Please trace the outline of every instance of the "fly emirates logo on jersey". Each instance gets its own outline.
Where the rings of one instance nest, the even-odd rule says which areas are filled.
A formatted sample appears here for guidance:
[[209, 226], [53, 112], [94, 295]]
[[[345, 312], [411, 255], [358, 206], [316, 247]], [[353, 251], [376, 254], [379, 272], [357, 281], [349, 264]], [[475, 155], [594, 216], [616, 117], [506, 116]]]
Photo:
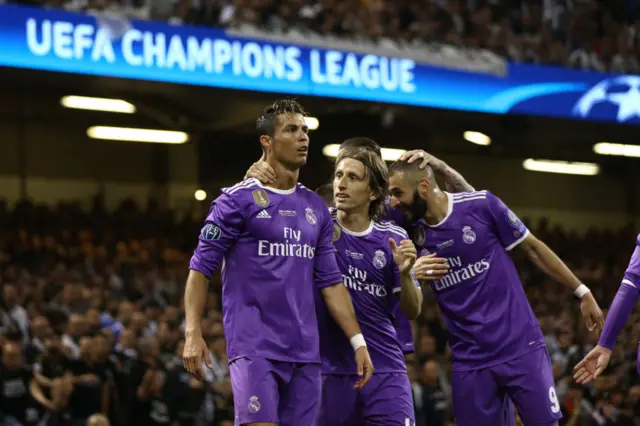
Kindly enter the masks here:
[[365, 271], [349, 265], [348, 269], [349, 271], [349, 275], [343, 274], [343, 281], [346, 287], [349, 289], [362, 292], [365, 291], [376, 297], [386, 297], [388, 293], [386, 289], [383, 285], [371, 283], [367, 283], [367, 272]]
[[277, 257], [295, 257], [309, 259], [313, 259], [315, 255], [315, 247], [305, 243], [301, 245], [302, 231], [287, 227], [283, 227], [283, 232], [284, 242], [273, 242], [266, 240], [258, 240], [258, 255], [264, 257], [264, 256]]
[[451, 272], [445, 275], [442, 279], [434, 281], [434, 285], [433, 288], [437, 291], [441, 291], [473, 278], [486, 272], [490, 267], [490, 263], [484, 258], [477, 262], [468, 264], [464, 267], [460, 256], [447, 259]]

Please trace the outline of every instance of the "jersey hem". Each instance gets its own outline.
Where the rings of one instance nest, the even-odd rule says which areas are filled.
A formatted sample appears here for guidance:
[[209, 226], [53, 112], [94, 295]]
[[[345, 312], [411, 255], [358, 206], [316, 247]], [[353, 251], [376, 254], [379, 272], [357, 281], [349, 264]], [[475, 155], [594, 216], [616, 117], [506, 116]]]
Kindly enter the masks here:
[[333, 286], [338, 285], [344, 285], [342, 277], [339, 278], [339, 279], [334, 282], [335, 281], [331, 281], [331, 283], [316, 285], [317, 288], [322, 289]]
[[[380, 374], [407, 374], [407, 372], [406, 367], [404, 370], [400, 369], [401, 370], [380, 370], [376, 369], [374, 373], [373, 372], [374, 376]], [[350, 373], [332, 372], [328, 372], [322, 371], [321, 375], [326, 376], [358, 376], [358, 374], [356, 373]]]
[[188, 268], [190, 269], [200, 273], [206, 277], [207, 279], [211, 279], [211, 276], [214, 274], [207, 271], [202, 270], [202, 268], [192, 267]]
[[538, 344], [530, 346], [528, 349], [517, 353], [512, 356], [501, 359], [497, 361], [490, 362], [477, 366], [469, 367], [452, 365], [452, 371], [468, 371], [479, 370], [492, 367], [501, 364], [508, 362], [525, 355], [535, 351], [546, 346], [544, 342], [539, 342]]
[[297, 359], [299, 360], [289, 358], [269, 356], [257, 355], [239, 355], [233, 357], [229, 359], [228, 363], [230, 364], [240, 359], [252, 358], [255, 359], [263, 359], [271, 361], [290, 363], [309, 364], [321, 364], [321, 360], [307, 360]]
[[517, 240], [511, 244], [507, 247], [504, 249], [508, 252], [510, 251], [521, 243], [530, 235], [530, 231], [527, 229], [523, 235]]

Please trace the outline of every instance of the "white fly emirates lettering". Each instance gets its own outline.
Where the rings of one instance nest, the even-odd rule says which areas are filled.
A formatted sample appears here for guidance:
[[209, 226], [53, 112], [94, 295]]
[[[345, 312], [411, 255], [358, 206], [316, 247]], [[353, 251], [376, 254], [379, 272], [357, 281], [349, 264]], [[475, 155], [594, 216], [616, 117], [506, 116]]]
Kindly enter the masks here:
[[463, 266], [460, 256], [446, 259], [452, 271], [439, 280], [434, 281], [433, 287], [436, 291], [440, 291], [446, 289], [473, 278], [489, 270], [491, 264], [485, 259], [481, 259], [480, 261]]
[[112, 37], [111, 30], [93, 24], [30, 18], [26, 22], [26, 44], [32, 54], [39, 57], [51, 56], [70, 61], [90, 61], [94, 63], [106, 63], [122, 66], [141, 67], [159, 70], [174, 70], [184, 72], [203, 72], [210, 74], [303, 83], [309, 81], [316, 85], [361, 88], [391, 92], [414, 93], [416, 89], [414, 74], [415, 63], [412, 59], [392, 58], [370, 54], [360, 55], [331, 50], [307, 49], [296, 46], [278, 45], [247, 40], [232, 40], [225, 37], [207, 37], [178, 34], [167, 33], [130, 28], [122, 32], [121, 37]]
[[283, 232], [284, 242], [271, 242], [267, 240], [258, 240], [258, 255], [264, 257], [264, 256], [275, 257], [294, 257], [312, 259], [315, 257], [315, 247], [305, 243], [301, 245], [302, 231], [287, 227], [284, 227]]
[[349, 271], [349, 275], [342, 274], [344, 284], [347, 288], [353, 290], [361, 292], [367, 292], [372, 295], [378, 297], [386, 297], [388, 293], [384, 285], [371, 283], [367, 283], [367, 272], [355, 267], [349, 265], [348, 269]]

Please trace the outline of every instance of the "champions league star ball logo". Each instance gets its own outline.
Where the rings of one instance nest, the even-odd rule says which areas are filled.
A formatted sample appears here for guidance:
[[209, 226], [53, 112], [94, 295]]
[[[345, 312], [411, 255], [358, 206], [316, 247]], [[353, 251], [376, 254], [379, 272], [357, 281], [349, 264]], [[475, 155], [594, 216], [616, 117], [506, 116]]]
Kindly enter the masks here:
[[317, 222], [317, 221], [316, 217], [311, 208], [306, 208], [305, 211], [305, 216], [307, 220], [311, 225], [315, 225]]
[[476, 239], [476, 235], [475, 233], [470, 226], [465, 226], [463, 229], [463, 240], [466, 244], [470, 244], [474, 243]]
[[520, 223], [520, 222], [517, 216], [513, 211], [509, 210], [508, 209], [507, 217], [508, 215], [508, 219], [511, 225], [515, 227], [519, 227]]
[[255, 413], [259, 412], [261, 408], [261, 404], [258, 397], [256, 396], [251, 396], [249, 400], [248, 409], [251, 413]]
[[619, 122], [625, 122], [632, 119], [640, 120], [640, 77], [634, 76], [620, 76], [615, 78], [604, 80], [597, 84], [581, 97], [575, 105], [573, 111], [574, 115], [585, 118], [600, 114], [594, 113], [594, 108], [600, 105], [617, 107], [616, 120]]
[[381, 250], [377, 250], [375, 253], [373, 260], [373, 265], [378, 269], [383, 269], [386, 265], [386, 258], [384, 252]]

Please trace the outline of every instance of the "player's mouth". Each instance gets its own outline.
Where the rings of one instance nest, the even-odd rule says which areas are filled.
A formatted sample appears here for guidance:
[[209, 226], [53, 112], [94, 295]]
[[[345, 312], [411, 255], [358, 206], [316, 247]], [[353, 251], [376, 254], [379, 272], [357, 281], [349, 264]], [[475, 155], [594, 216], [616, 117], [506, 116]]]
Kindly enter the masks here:
[[335, 195], [335, 199], [338, 200], [344, 200], [348, 198], [348, 195], [347, 195], [343, 193], [339, 193]]

